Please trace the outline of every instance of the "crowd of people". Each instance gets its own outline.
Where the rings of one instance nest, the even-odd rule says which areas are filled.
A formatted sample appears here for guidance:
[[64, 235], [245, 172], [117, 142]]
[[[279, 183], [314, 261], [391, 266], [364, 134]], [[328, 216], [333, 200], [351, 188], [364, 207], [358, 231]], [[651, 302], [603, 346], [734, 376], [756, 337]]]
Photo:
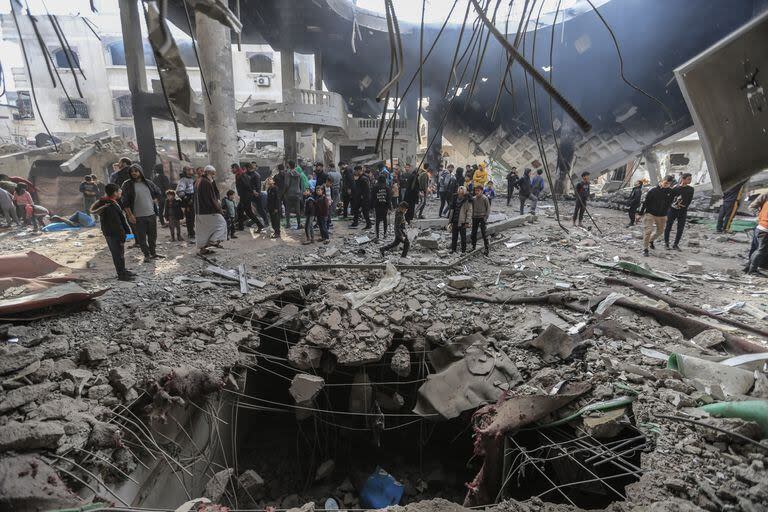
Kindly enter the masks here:
[[[281, 228], [303, 230], [304, 244], [329, 243], [335, 223], [349, 221], [349, 228], [362, 227], [375, 233], [374, 243], [387, 238], [391, 224], [394, 239], [380, 247], [381, 255], [402, 245], [401, 256], [406, 257], [410, 246], [407, 229], [414, 219], [422, 219], [429, 200], [439, 201], [438, 216], [446, 218], [451, 235], [451, 253], [467, 251], [467, 230], [473, 251], [482, 237], [484, 254], [490, 252], [486, 228], [496, 190], [485, 164], [431, 168], [427, 162], [415, 169], [410, 165], [355, 166], [344, 162], [326, 167], [321, 161], [312, 166], [291, 161], [278, 165], [271, 175], [262, 175], [254, 162], [231, 164], [235, 190], [218, 191], [215, 168], [185, 166], [174, 184], [159, 163], [153, 170], [153, 175], [147, 179], [141, 166], [123, 157], [114, 166], [106, 186], [94, 175], [85, 176], [79, 188], [84, 210], [99, 220], [120, 280], [132, 280], [134, 276], [125, 266], [125, 242], [132, 236], [147, 262], [165, 257], [157, 251], [158, 223], [169, 230], [171, 241], [184, 242], [182, 223], [186, 232], [186, 240], [195, 244], [199, 255], [205, 256], [249, 226], [258, 234], [266, 230], [272, 238], [281, 238]], [[691, 173], [683, 173], [678, 183], [674, 176], [667, 176], [643, 196], [643, 180], [636, 182], [627, 201], [629, 226], [643, 221], [643, 254], [648, 257], [661, 236], [666, 249], [680, 251], [688, 213], [694, 194]], [[36, 203], [34, 185], [23, 179], [12, 181], [0, 174], [0, 209], [8, 225], [27, 223], [37, 230], [40, 218], [49, 213]], [[517, 197], [520, 213], [536, 214], [537, 205], [545, 186], [542, 170], [525, 169], [520, 176], [514, 167], [507, 175], [506, 206], [510, 206]], [[746, 272], [757, 275], [768, 263], [768, 194], [762, 194], [749, 205], [759, 212]], [[745, 182], [725, 192], [716, 231], [727, 232], [745, 188]], [[590, 174], [585, 171], [574, 185], [575, 204], [572, 217], [573, 226], [582, 226], [590, 195]]]

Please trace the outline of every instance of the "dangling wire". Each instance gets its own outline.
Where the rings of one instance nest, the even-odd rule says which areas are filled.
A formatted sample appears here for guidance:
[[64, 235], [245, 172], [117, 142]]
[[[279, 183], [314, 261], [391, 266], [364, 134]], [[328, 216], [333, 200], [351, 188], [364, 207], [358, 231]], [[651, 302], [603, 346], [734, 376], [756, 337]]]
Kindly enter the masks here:
[[[196, 42], [196, 30], [194, 33], [193, 30], [191, 20], [188, 9], [187, 0], [182, 0], [184, 8], [188, 27], [192, 41], [192, 46], [199, 69], [202, 84], [207, 96], [209, 104], [213, 104], [211, 98], [201, 63], [198, 54]], [[239, 0], [238, 1], [238, 18], [239, 16]], [[241, 36], [238, 33], [238, 38]], [[240, 44], [238, 39], [238, 46]]]
[[33, 75], [27, 54], [26, 49], [14, 7], [13, 6], [13, 0], [9, 0], [10, 8], [21, 47], [24, 60], [28, 73], [30, 85], [30, 92], [42, 124], [50, 140], [54, 147], [54, 151], [58, 152], [58, 146], [43, 117], [41, 109], [40, 109], [35, 91]]
[[419, 52], [419, 66], [418, 70], [419, 76], [419, 90], [418, 103], [416, 128], [417, 134], [417, 141], [420, 146], [422, 144], [420, 125], [422, 114], [423, 83], [423, 71], [424, 67], [423, 62], [424, 21], [425, 17], [426, 0], [422, 0], [422, 9], [420, 27]]

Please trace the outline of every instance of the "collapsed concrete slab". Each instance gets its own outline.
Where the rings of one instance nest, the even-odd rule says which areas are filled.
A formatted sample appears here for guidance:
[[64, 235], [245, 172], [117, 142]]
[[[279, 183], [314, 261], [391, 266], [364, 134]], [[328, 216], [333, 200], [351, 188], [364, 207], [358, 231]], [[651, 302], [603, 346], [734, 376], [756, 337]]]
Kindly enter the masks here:
[[509, 229], [522, 226], [533, 219], [533, 215], [518, 215], [499, 222], [490, 224], [487, 227], [486, 231], [489, 236], [495, 234], [502, 232]]
[[63, 426], [57, 422], [46, 422], [30, 421], [22, 422], [11, 421], [0, 428], [0, 453], [10, 451], [25, 451], [39, 449], [56, 449], [59, 440], [65, 433]]

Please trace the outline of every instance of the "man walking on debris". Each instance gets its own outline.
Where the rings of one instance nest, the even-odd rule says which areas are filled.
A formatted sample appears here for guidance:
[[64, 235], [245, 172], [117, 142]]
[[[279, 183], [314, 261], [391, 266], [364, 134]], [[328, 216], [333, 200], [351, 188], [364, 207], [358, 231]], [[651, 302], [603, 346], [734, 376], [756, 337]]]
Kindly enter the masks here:
[[418, 219], [424, 219], [423, 213], [427, 203], [429, 192], [429, 164], [425, 162], [418, 174], [419, 205], [418, 208]]
[[480, 229], [484, 245], [484, 255], [489, 256], [489, 243], [486, 232], [486, 225], [490, 212], [490, 203], [487, 196], [484, 195], [481, 187], [475, 186], [475, 194], [472, 200], [472, 230], [471, 235], [472, 249], [475, 250], [477, 242], [477, 231]]
[[251, 203], [250, 208], [255, 208], [257, 214], [262, 220], [261, 226], [257, 225], [260, 232], [263, 228], [263, 227], [269, 224], [269, 219], [262, 202], [262, 180], [261, 176], [252, 163], [247, 163], [245, 167], [248, 178], [249, 187], [251, 192]]
[[524, 171], [523, 175], [518, 181], [519, 196], [520, 206], [520, 215], [524, 214], [525, 203], [529, 198], [531, 194], [531, 181], [530, 177], [531, 169], [527, 168]]
[[342, 180], [342, 203], [343, 209], [342, 218], [347, 220], [353, 201], [354, 173], [352, 166], [343, 162], [339, 162], [339, 166], [341, 170]]
[[232, 172], [235, 177], [235, 187], [239, 200], [236, 207], [236, 217], [237, 229], [241, 231], [244, 230], [246, 217], [250, 219], [257, 227], [257, 233], [261, 232], [264, 226], [260, 219], [254, 212], [253, 206], [254, 200], [254, 191], [252, 185], [252, 176], [247, 173], [246, 169], [241, 168], [238, 164], [232, 164]]
[[405, 171], [406, 171], [405, 182], [405, 190], [403, 190], [402, 179], [401, 182], [401, 191], [403, 194], [404, 200], [409, 206], [408, 210], [405, 216], [405, 220], [410, 224], [415, 215], [416, 207], [419, 201], [419, 195], [418, 172], [413, 171], [410, 164], [406, 164]]
[[380, 236], [380, 224], [383, 223], [383, 234], [386, 238], [387, 230], [387, 216], [390, 208], [391, 198], [390, 190], [387, 186], [386, 182], [386, 178], [383, 174], [379, 176], [377, 183], [372, 190], [372, 197], [374, 202], [375, 222], [375, 241], [378, 241]]
[[541, 193], [544, 189], [544, 185], [545, 187], [543, 176], [542, 178], [543, 171], [542, 169], [538, 169], [535, 176], [531, 179], [531, 183], [530, 196], [531, 202], [530, 213], [534, 215], [536, 214], [536, 209], [539, 199]]
[[460, 186], [458, 190], [457, 194], [453, 196], [448, 214], [451, 230], [451, 254], [455, 253], [457, 248], [459, 237], [461, 240], [461, 254], [465, 253], [466, 249], [466, 230], [472, 217], [472, 204], [467, 194], [465, 186]]
[[285, 202], [286, 228], [290, 228], [290, 221], [291, 213], [295, 213], [297, 222], [297, 230], [302, 229], [301, 219], [302, 213], [300, 210], [302, 202], [302, 196], [303, 192], [302, 185], [302, 178], [297, 170], [293, 161], [288, 161], [288, 169], [284, 171], [285, 189]]
[[517, 174], [517, 168], [513, 167], [511, 171], [507, 174], [506, 178], [507, 184], [507, 200], [506, 205], [509, 206], [511, 201], [513, 197], [514, 191], [518, 185], [519, 178]]
[[403, 249], [401, 255], [404, 259], [406, 257], [410, 247], [410, 242], [407, 236], [405, 214], [409, 208], [409, 204], [404, 201], [399, 204], [397, 211], [396, 209], [394, 222], [395, 238], [392, 243], [382, 247], [379, 249], [382, 257], [384, 257], [386, 251], [396, 248], [401, 242], [403, 245]]
[[667, 213], [671, 200], [671, 191], [669, 188], [672, 177], [667, 175], [662, 182], [648, 192], [638, 215], [638, 219], [644, 217], [643, 256], [649, 256], [649, 249], [655, 249], [654, 241], [664, 232], [667, 217]]
[[629, 208], [628, 212], [629, 218], [629, 222], [626, 227], [629, 227], [635, 225], [637, 215], [637, 211], [640, 206], [642, 198], [642, 194], [643, 180], [638, 180], [636, 184], [632, 189], [628, 198], [627, 203]]
[[737, 212], [739, 203], [743, 196], [748, 179], [737, 184], [723, 193], [722, 204], [719, 211], [716, 228], [717, 233], [729, 232], [733, 220]]
[[281, 232], [280, 233], [281, 209], [282, 203], [278, 187], [272, 178], [267, 179], [267, 210], [270, 217], [270, 221], [273, 232], [271, 238], [280, 238]]
[[669, 250], [670, 235], [673, 223], [677, 221], [677, 229], [672, 249], [680, 251], [679, 242], [681, 240], [687, 218], [687, 212], [693, 198], [694, 190], [690, 185], [692, 178], [691, 173], [684, 173], [681, 177], [681, 183], [672, 190], [671, 199], [673, 201], [669, 209], [664, 234], [665, 248]]
[[753, 210], [758, 210], [757, 224], [754, 236], [757, 240], [757, 248], [751, 255], [749, 263], [744, 270], [750, 274], [765, 277], [767, 276], [759, 270], [768, 263], [768, 193], [763, 193], [756, 198], [748, 207]]
[[154, 183], [146, 179], [140, 165], [134, 163], [130, 168], [130, 175], [131, 179], [125, 182], [122, 187], [123, 198], [122, 199], [127, 218], [130, 224], [135, 226], [135, 235], [139, 246], [144, 256], [144, 262], [164, 257], [156, 252], [157, 232], [157, 221], [155, 211], [156, 202], [162, 199], [163, 195]]
[[[163, 168], [163, 164], [157, 164], [154, 169], [154, 175], [152, 180], [161, 192], [161, 193], [165, 194], [171, 187], [170, 179], [165, 174]], [[160, 200], [158, 204], [158, 215], [162, 227], [166, 227], [165, 218], [165, 200]]]
[[179, 179], [176, 189], [176, 195], [181, 202], [183, 208], [186, 227], [188, 238], [191, 242], [195, 237], [195, 214], [194, 210], [195, 178], [192, 166], [184, 166], [182, 170], [182, 175]]
[[196, 225], [197, 229], [196, 245], [199, 255], [205, 255], [212, 252], [208, 247], [221, 247], [221, 243], [227, 239], [227, 225], [222, 212], [219, 192], [214, 179], [216, 171], [211, 164], [204, 168], [203, 174], [197, 183], [195, 198]]
[[362, 166], [355, 166], [355, 178], [353, 190], [353, 221], [350, 227], [357, 228], [361, 211], [366, 223], [364, 229], [369, 230], [372, 226], [370, 216], [370, 197], [371, 193], [370, 182], [368, 178], [363, 172]]
[[450, 207], [450, 199], [449, 195], [450, 182], [453, 178], [452, 174], [454, 170], [454, 165], [449, 165], [447, 169], [441, 169], [439, 174], [437, 190], [440, 200], [440, 205], [438, 215], [440, 218], [445, 210], [447, 216], [447, 211]]
[[331, 204], [328, 218], [329, 220], [328, 225], [331, 226], [332, 224], [331, 218], [337, 214], [337, 207], [340, 197], [342, 178], [341, 174], [334, 165], [335, 164], [331, 163], [327, 174], [331, 183], [331, 187], [326, 187], [325, 194], [331, 198]]
[[122, 191], [116, 184], [110, 183], [105, 186], [105, 196], [95, 202], [88, 213], [99, 216], [101, 229], [112, 257], [117, 274], [117, 279], [121, 281], [132, 281], [135, 274], [125, 268], [124, 244], [128, 233], [130, 233], [130, 228], [122, 209], [119, 203]]
[[576, 226], [578, 221], [578, 226], [583, 228], [583, 217], [586, 210], [586, 204], [589, 198], [590, 192], [590, 178], [589, 180], [590, 173], [585, 171], [581, 175], [581, 181], [575, 185], [575, 190], [576, 202], [573, 215], [573, 226]]

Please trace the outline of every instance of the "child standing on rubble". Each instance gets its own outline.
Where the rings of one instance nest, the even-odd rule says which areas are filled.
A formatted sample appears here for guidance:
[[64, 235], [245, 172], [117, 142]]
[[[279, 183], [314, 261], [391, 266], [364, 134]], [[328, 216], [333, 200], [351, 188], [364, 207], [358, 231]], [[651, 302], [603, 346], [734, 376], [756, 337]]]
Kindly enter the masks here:
[[164, 208], [164, 218], [169, 227], [172, 241], [183, 241], [181, 233], [181, 219], [185, 216], [182, 202], [176, 195], [175, 190], [169, 189], [166, 193], [166, 198]]
[[324, 192], [331, 188], [318, 185], [315, 189], [315, 214], [323, 243], [327, 244], [329, 240], [330, 210], [332, 202], [331, 197]]
[[315, 210], [315, 198], [312, 194], [310, 188], [305, 188], [303, 195], [304, 201], [305, 229], [305, 240], [303, 244], [307, 244], [314, 243], [314, 227], [316, 211]]
[[233, 239], [237, 238], [235, 231], [235, 223], [237, 216], [237, 206], [234, 199], [236, 193], [232, 190], [227, 190], [225, 198], [222, 199], [222, 210], [227, 226], [228, 235], [229, 239]]
[[110, 183], [105, 186], [105, 196], [94, 203], [89, 212], [93, 215], [99, 215], [101, 220], [100, 225], [113, 260], [117, 275], [117, 279], [121, 281], [132, 281], [136, 274], [126, 269], [125, 263], [124, 248], [125, 241], [130, 228], [122, 208], [119, 203], [122, 193], [118, 184]]
[[393, 242], [379, 249], [381, 256], [383, 257], [386, 251], [397, 247], [401, 243], [403, 243], [403, 248], [401, 256], [405, 258], [409, 250], [410, 242], [407, 236], [405, 215], [409, 208], [409, 203], [403, 200], [399, 205], [395, 215], [394, 224], [395, 234], [395, 238]]

